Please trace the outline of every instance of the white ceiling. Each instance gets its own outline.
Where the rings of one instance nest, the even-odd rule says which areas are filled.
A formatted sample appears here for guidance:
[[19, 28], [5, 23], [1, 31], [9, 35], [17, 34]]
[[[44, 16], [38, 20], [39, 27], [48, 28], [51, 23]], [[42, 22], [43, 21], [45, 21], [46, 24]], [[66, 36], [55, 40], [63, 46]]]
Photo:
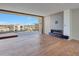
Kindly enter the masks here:
[[55, 13], [60, 12], [64, 10], [69, 9], [79, 8], [79, 3], [0, 3], [0, 9], [10, 10], [15, 11], [27, 13], [32, 14], [44, 16], [49, 15]]

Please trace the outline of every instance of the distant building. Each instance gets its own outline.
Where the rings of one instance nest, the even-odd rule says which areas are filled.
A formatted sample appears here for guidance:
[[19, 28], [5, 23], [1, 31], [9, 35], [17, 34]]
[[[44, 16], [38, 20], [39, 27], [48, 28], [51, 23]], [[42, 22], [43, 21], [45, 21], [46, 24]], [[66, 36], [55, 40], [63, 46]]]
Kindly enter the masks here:
[[0, 32], [5, 32], [10, 31], [8, 32], [12, 31], [16, 32], [14, 31], [30, 31], [28, 32], [35, 31], [39, 31], [39, 24], [31, 25], [26, 25], [14, 24], [16, 25], [12, 24], [8, 25], [7, 24], [4, 24], [0, 25]]
[[35, 30], [38, 31], [39, 31], [39, 24], [35, 24]]
[[0, 28], [0, 32], [4, 32], [9, 31], [9, 28], [1, 27]]

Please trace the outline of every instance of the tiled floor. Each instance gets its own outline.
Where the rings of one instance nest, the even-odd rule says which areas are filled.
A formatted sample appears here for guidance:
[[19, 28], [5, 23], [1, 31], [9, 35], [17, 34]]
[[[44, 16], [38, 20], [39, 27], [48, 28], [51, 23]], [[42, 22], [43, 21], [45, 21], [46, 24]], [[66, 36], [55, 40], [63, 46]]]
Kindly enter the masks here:
[[17, 33], [19, 36], [15, 38], [11, 38], [0, 40], [0, 55], [5, 56], [5, 55], [10, 56], [33, 56], [31, 55], [36, 56], [54, 56], [59, 55], [57, 56], [64, 55], [79, 55], [79, 41], [73, 40], [69, 41], [69, 40], [60, 39], [55, 37], [52, 37], [48, 35], [44, 34], [40, 34], [37, 32], [29, 32], [31, 33], [24, 32], [21, 32]]

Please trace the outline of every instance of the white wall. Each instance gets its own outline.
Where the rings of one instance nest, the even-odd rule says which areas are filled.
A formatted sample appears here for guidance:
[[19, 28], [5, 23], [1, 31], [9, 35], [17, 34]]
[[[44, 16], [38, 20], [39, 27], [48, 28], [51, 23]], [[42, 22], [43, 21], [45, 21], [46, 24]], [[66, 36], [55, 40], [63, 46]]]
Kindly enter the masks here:
[[70, 36], [70, 25], [71, 15], [71, 11], [69, 10], [65, 10], [64, 13], [64, 24], [63, 28], [64, 26], [63, 31], [64, 29], [63, 34], [65, 34], [63, 35]]
[[72, 9], [72, 14], [71, 27], [71, 36], [70, 37], [71, 39], [75, 39], [79, 40], [79, 9], [74, 9], [73, 11]]
[[[47, 35], [49, 33], [51, 29], [62, 30], [63, 30], [63, 34], [67, 36], [70, 36], [70, 27], [71, 15], [71, 11], [70, 10], [66, 10], [63, 12], [58, 13], [48, 16], [46, 16], [44, 20], [44, 30]], [[58, 21], [58, 24], [55, 24], [55, 21]]]
[[[59, 12], [61, 13], [58, 13], [51, 15], [51, 29], [59, 30], [63, 30], [63, 12]], [[57, 24], [54, 22], [58, 21], [58, 23]]]

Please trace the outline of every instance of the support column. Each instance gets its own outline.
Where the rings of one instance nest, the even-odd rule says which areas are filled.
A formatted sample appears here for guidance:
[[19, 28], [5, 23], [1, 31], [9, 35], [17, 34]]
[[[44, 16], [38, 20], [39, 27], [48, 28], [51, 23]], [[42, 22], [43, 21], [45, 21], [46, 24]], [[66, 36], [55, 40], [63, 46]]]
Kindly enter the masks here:
[[70, 39], [70, 29], [71, 23], [70, 25], [71, 21], [71, 10], [65, 10], [64, 13], [64, 22], [63, 29], [63, 33], [65, 36], [69, 36]]

